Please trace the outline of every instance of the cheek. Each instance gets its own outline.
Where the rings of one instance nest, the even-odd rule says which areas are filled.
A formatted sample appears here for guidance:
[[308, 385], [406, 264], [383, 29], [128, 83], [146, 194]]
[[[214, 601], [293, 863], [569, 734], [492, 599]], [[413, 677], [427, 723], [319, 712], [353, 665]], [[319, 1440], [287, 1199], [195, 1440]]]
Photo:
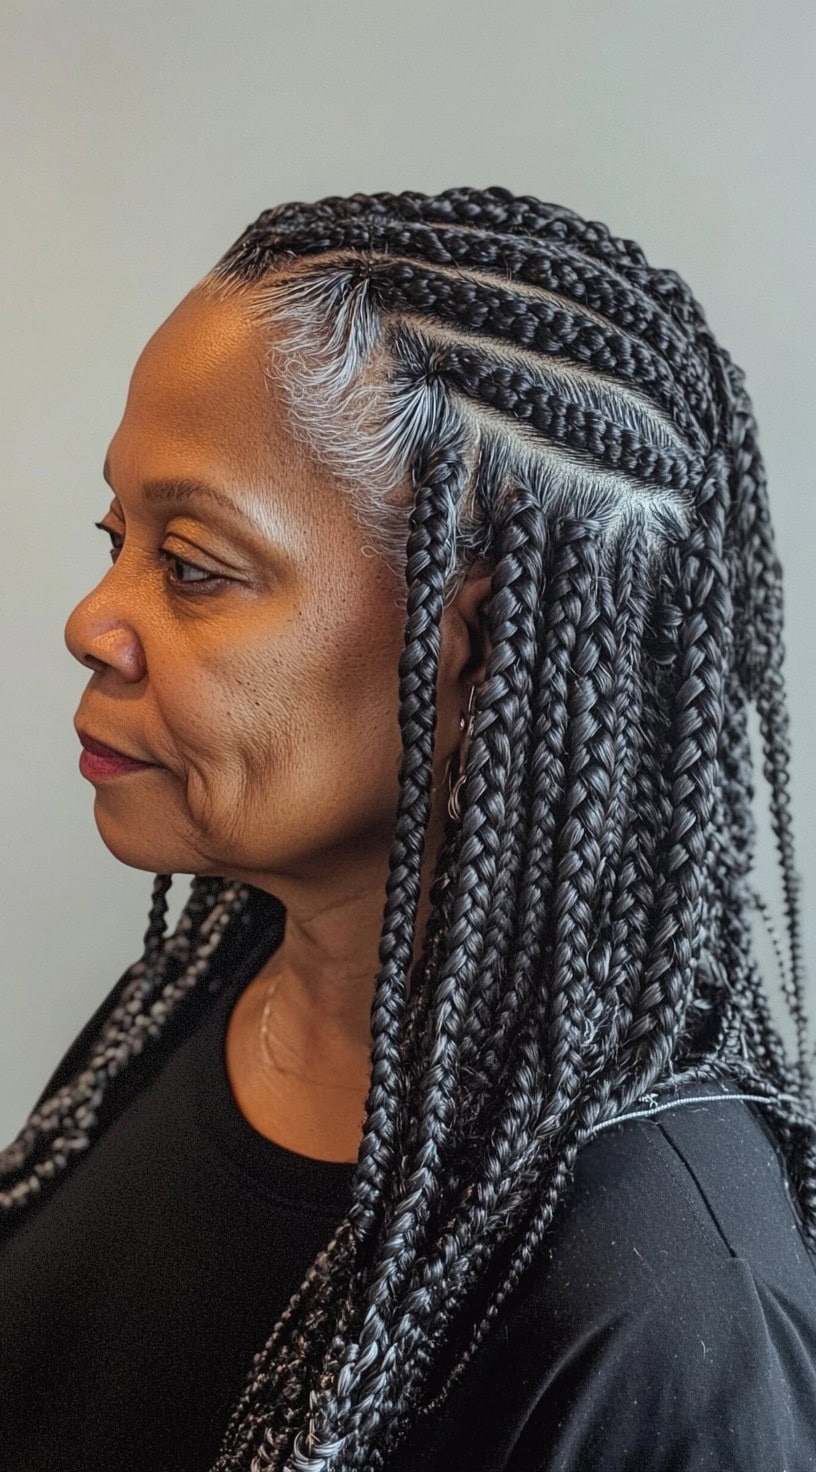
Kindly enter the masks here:
[[192, 720], [185, 716], [179, 736], [184, 743], [185, 800], [192, 826], [213, 854], [228, 854], [237, 860], [261, 862], [267, 856], [276, 830], [280, 825], [287, 797], [292, 787], [297, 745], [286, 708], [278, 704], [273, 710], [253, 689], [233, 681], [228, 692], [222, 688], [211, 693], [206, 709], [206, 719]]
[[253, 658], [248, 639], [238, 638], [214, 651], [185, 650], [184, 656], [151, 661], [151, 685], [159, 720], [168, 748], [168, 761], [182, 779], [187, 778], [196, 791], [213, 799], [220, 788], [235, 792], [236, 787], [254, 783], [269, 770], [272, 753], [285, 745], [287, 738], [286, 709], [271, 693], [292, 684], [269, 659]]
[[259, 866], [313, 854], [326, 846], [392, 828], [396, 810], [401, 743], [398, 719], [398, 664], [403, 624], [395, 629], [394, 651], [382, 647], [383, 630], [366, 617], [359, 628], [336, 627], [328, 640], [325, 618], [309, 628], [304, 620], [261, 636], [257, 626], [243, 629], [224, 646], [169, 664], [153, 678], [154, 693], [184, 781], [187, 816], [192, 828], [212, 854]]
[[[172, 727], [182, 761], [208, 775], [210, 780], [235, 779], [242, 773], [244, 780], [258, 780], [267, 771], [274, 751], [287, 752], [297, 714], [287, 708], [287, 702], [271, 696], [271, 690], [279, 689], [279, 678], [265, 670], [246, 670], [231, 664], [228, 668], [203, 671], [173, 692]], [[305, 697], [299, 692], [298, 703]]]

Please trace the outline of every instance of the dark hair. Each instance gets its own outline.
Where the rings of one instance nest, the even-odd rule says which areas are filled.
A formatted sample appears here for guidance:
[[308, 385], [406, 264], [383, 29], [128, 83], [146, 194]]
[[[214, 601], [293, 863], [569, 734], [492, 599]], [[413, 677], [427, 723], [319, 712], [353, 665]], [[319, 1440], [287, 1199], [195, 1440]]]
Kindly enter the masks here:
[[[500, 189], [455, 188], [435, 196], [406, 192], [286, 204], [260, 214], [202, 282], [203, 290], [240, 296], [259, 321], [280, 321], [268, 365], [287, 396], [293, 426], [339, 474], [375, 547], [404, 573], [407, 630], [399, 668], [403, 762], [372, 1013], [373, 1065], [351, 1207], [260, 1349], [230, 1420], [216, 1468], [378, 1468], [414, 1418], [440, 1405], [524, 1271], [567, 1194], [578, 1150], [631, 1106], [673, 1098], [681, 1081], [734, 1079], [763, 1104], [783, 1151], [804, 1236], [816, 1255], [816, 1126], [804, 1007], [799, 908], [788, 793], [789, 741], [783, 677], [783, 596], [755, 422], [743, 375], [711, 335], [700, 306], [676, 272], [650, 267], [638, 246], [568, 209]], [[166, 936], [168, 875], [157, 875], [145, 948], [82, 1071], [34, 1112], [3, 1158], [3, 1207], [17, 1211], [92, 1142], [107, 1081], [166, 1036], [165, 1022], [203, 980], [220, 937], [251, 904], [251, 889], [197, 877], [174, 935]], [[479, 557], [492, 569], [487, 676], [477, 693], [460, 822], [451, 821], [438, 854], [421, 957], [411, 966], [430, 802], [440, 615]], [[798, 1061], [791, 1064], [772, 1018], [752, 944], [754, 825], [749, 710], [756, 707], [784, 891], [788, 962], [783, 989], [796, 1026]], [[475, 1322], [467, 1317], [471, 1291], [489, 1285], [488, 1310]]]

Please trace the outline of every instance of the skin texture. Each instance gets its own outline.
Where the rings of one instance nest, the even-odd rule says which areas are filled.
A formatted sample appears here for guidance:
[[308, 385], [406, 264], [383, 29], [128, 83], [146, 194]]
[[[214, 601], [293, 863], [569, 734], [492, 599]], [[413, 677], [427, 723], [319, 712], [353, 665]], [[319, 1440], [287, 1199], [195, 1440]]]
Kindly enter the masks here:
[[[114, 563], [69, 616], [64, 637], [72, 655], [92, 673], [76, 711], [75, 726], [152, 767], [95, 783], [94, 817], [105, 846], [123, 863], [152, 872], [225, 875], [271, 891], [288, 909], [283, 943], [234, 1004], [227, 1035], [227, 1072], [239, 1108], [257, 1129], [287, 1147], [320, 1159], [356, 1159], [369, 1080], [370, 1012], [399, 784], [398, 663], [405, 637], [400, 584], [365, 542], [337, 480], [291, 435], [279, 393], [263, 371], [266, 343], [238, 301], [217, 302], [195, 287], [149, 340], [133, 371], [124, 414], [109, 446], [106, 465], [113, 494], [102, 520], [112, 535]], [[448, 797], [447, 764], [463, 740], [458, 722], [472, 685], [484, 679], [488, 649], [478, 613], [489, 595], [490, 573], [480, 568], [443, 613], [433, 797], [415, 955], [419, 953], [433, 866]], [[181, 477], [205, 481], [254, 519], [251, 525], [205, 499], [155, 503], [146, 496], [147, 483]], [[277, 982], [269, 1018], [272, 1061], [259, 1050], [260, 1013], [273, 977]], [[202, 571], [229, 580], [200, 590]], [[162, 549], [200, 570], [168, 561]]]

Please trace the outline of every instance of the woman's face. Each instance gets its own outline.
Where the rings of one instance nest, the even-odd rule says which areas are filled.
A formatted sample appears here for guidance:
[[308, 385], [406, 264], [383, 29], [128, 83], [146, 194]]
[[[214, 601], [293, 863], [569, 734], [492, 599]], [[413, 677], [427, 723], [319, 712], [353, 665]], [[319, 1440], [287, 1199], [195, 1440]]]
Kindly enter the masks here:
[[[265, 343], [238, 303], [214, 301], [196, 287], [152, 337], [135, 366], [123, 417], [108, 448], [106, 477], [113, 493], [101, 519], [112, 535], [115, 561], [67, 619], [65, 638], [72, 655], [93, 671], [75, 715], [77, 729], [152, 766], [95, 782], [95, 817], [105, 845], [124, 863], [153, 872], [225, 875], [274, 889], [279, 874], [308, 879], [334, 858], [381, 859], [391, 846], [399, 787], [398, 662], [403, 646], [402, 588], [383, 561], [368, 551], [337, 481], [289, 433], [278, 393], [263, 372]], [[452, 616], [442, 647], [439, 720], [434, 765], [436, 842], [442, 836], [446, 761], [459, 744], [460, 670], [467, 657], [466, 628]], [[220, 498], [172, 492], [178, 481], [204, 483]], [[100, 559], [109, 560], [108, 539], [100, 542]]]

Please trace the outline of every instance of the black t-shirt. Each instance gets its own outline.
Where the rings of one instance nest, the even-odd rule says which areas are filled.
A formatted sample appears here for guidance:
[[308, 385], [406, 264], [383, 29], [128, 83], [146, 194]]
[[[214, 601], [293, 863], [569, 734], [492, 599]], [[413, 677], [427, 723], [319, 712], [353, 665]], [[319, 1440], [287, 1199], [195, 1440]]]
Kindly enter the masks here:
[[[572, 1185], [537, 1255], [443, 1407], [415, 1425], [387, 1462], [393, 1472], [816, 1472], [816, 1274], [796, 1221], [779, 1150], [758, 1104], [716, 1098], [726, 1084], [686, 1090], [707, 1099], [602, 1129], [579, 1153]], [[172, 1047], [157, 1060], [148, 1049], [112, 1086], [100, 1135], [47, 1196], [6, 1222], [0, 1244], [0, 1455], [5, 1472], [203, 1472], [216, 1460], [231, 1407], [277, 1317], [350, 1203], [353, 1165], [312, 1160], [265, 1139], [242, 1117], [233, 1098], [224, 1063], [224, 1038], [231, 1005], [280, 940], [276, 903], [259, 900], [249, 918], [227, 931], [210, 987], [183, 1003]], [[41, 1098], [79, 1067], [122, 982], [122, 977], [67, 1052]]]

